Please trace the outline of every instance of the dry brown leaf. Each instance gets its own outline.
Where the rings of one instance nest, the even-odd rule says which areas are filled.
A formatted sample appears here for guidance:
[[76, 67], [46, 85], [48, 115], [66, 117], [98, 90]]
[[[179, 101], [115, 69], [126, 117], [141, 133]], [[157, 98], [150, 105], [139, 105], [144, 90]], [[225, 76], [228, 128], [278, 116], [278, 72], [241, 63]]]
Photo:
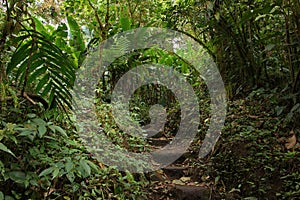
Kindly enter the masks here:
[[44, 193], [44, 196], [45, 198], [49, 196], [54, 192], [57, 190], [54, 188], [49, 188], [47, 192]]
[[198, 186], [198, 182], [189, 182], [191, 183], [187, 183], [186, 185], [191, 186]]
[[180, 180], [185, 183], [190, 181], [191, 179], [191, 177], [181, 177]]
[[260, 117], [258, 116], [252, 115], [248, 115], [249, 118], [256, 119]]
[[290, 133], [290, 135], [293, 135], [291, 137], [287, 138], [285, 145], [286, 149], [290, 149], [294, 147], [296, 145], [297, 141], [296, 134], [295, 136], [293, 129]]
[[99, 162], [98, 163], [99, 167], [102, 169], [106, 168], [105, 167], [105, 165], [103, 163]]
[[284, 143], [286, 140], [286, 138], [284, 137], [282, 137], [278, 139], [279, 144], [280, 143]]

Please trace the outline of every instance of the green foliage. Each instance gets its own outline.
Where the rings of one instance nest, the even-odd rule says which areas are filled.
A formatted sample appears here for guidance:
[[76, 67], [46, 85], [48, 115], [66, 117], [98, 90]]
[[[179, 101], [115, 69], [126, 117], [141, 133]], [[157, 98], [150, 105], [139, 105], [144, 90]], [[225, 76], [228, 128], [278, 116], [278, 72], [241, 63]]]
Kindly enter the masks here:
[[195, 163], [201, 174], [207, 175], [211, 177], [210, 181], [214, 179], [215, 181], [214, 189], [225, 198], [229, 199], [254, 198], [258, 199], [262, 198], [273, 199], [297, 199], [299, 192], [299, 173], [298, 167], [300, 163], [298, 158], [299, 152], [298, 148], [294, 146], [288, 146], [287, 138], [291, 137], [289, 134], [292, 127], [290, 123], [286, 123], [285, 118], [278, 118], [274, 111], [273, 102], [268, 101], [278, 95], [274, 92], [268, 92], [261, 90], [257, 90], [250, 95], [246, 100], [239, 100], [233, 101], [230, 105], [228, 114], [222, 137], [215, 148], [215, 151], [209, 160], [205, 164]]
[[[299, 99], [300, 75], [299, 41], [300, 5], [298, 1], [250, 1], [246, 0], [234, 1], [185, 0], [167, 1], [108, 1], [87, 0], [71, 1], [49, 1], [37, 2], [22, 0], [20, 1], [3, 1], [3, 6], [0, 12], [0, 105], [0, 199], [138, 199], [145, 198], [144, 188], [145, 182], [143, 175], [134, 175], [129, 172], [122, 173], [112, 167], [107, 167], [95, 160], [92, 153], [88, 152], [83, 145], [84, 141], [76, 137], [76, 129], [65, 115], [72, 106], [71, 90], [75, 81], [75, 72], [82, 64], [86, 55], [93, 51], [100, 42], [120, 32], [144, 26], [167, 27], [185, 32], [206, 48], [214, 58], [226, 83], [228, 97], [248, 97], [243, 100], [233, 101], [221, 139], [207, 163], [203, 160], [197, 160], [195, 168], [211, 178], [209, 185], [225, 199], [259, 199], [263, 198], [278, 199], [296, 199], [299, 195], [299, 125], [300, 108]], [[97, 89], [98, 101], [96, 105], [98, 117], [105, 135], [117, 146], [135, 152], [147, 151], [151, 149], [147, 139], [131, 136], [119, 129], [112, 116], [110, 100], [111, 93], [118, 80], [128, 71], [141, 64], [156, 63], [170, 66], [183, 75], [193, 87], [198, 97], [201, 108], [201, 125], [195, 144], [190, 148], [196, 153], [209, 125], [209, 104], [208, 91], [198, 72], [176, 55], [153, 48], [132, 52], [117, 59], [107, 70]], [[171, 139], [178, 128], [180, 107], [174, 95], [168, 89], [157, 84], [149, 84], [136, 90], [130, 102], [131, 118], [141, 125], [150, 123], [149, 112], [151, 105], [159, 103], [167, 108], [168, 121], [163, 130], [157, 137], [162, 136]], [[125, 38], [118, 38], [118, 42], [110, 52], [104, 52], [110, 55], [120, 54], [129, 48], [130, 44]], [[32, 93], [46, 100], [51, 109], [46, 111], [34, 102], [27, 94]], [[129, 157], [123, 157], [124, 162], [133, 162]], [[137, 167], [142, 168], [144, 163], [135, 163]], [[109, 157], [117, 155], [103, 155]]]
[[71, 98], [70, 90], [73, 86], [75, 79], [75, 71], [76, 67], [66, 56], [60, 49], [51, 43], [45, 37], [34, 31], [26, 31], [14, 40], [18, 42], [18, 46], [12, 57], [11, 61], [8, 65], [7, 70], [7, 74], [14, 77], [14, 79], [20, 88], [27, 90], [33, 89], [35, 93], [47, 98], [50, 106], [53, 102], [62, 107], [71, 107]]
[[271, 88], [280, 85], [281, 88], [286, 87], [288, 82], [293, 87], [289, 87], [289, 93], [296, 93], [296, 87], [299, 87], [298, 80], [299, 68], [297, 64], [299, 61], [299, 54], [295, 55], [299, 46], [299, 38], [296, 29], [299, 24], [299, 2], [295, 1], [284, 2], [282, 1], [260, 1], [250, 2], [245, 0], [237, 1], [210, 1], [202, 0], [198, 1], [180, 0], [168, 4], [164, 11], [168, 27], [176, 29], [190, 34], [201, 40], [206, 47], [212, 52], [227, 86], [228, 94], [231, 97], [242, 94], [250, 90], [254, 87], [260, 87]]
[[83, 54], [85, 51], [86, 50], [85, 47], [84, 38], [83, 40], [82, 32], [79, 26], [75, 20], [71, 17], [67, 17], [68, 25], [70, 27], [70, 31], [71, 35], [70, 37], [71, 41], [70, 46], [74, 48], [72, 49], [73, 55], [75, 60], [76, 58], [76, 63], [79, 67], [81, 65], [85, 57]]
[[[122, 173], [115, 169], [110, 167], [106, 167], [101, 163], [97, 162], [85, 149], [74, 132], [75, 128], [70, 121], [63, 122], [62, 118], [58, 118], [57, 113], [52, 113], [49, 111], [40, 116], [34, 113], [30, 113], [17, 116], [19, 119], [17, 123], [7, 123], [1, 120], [0, 129], [1, 142], [0, 143], [0, 194], [6, 198], [23, 199], [52, 199], [56, 198], [75, 199], [93, 199], [97, 198], [104, 199], [135, 199], [143, 197], [143, 190], [145, 183], [143, 177], [135, 177], [128, 172]], [[9, 107], [8, 110], [14, 109]], [[37, 113], [37, 110], [33, 110]]]
[[0, 150], [8, 153], [15, 157], [16, 157], [13, 152], [9, 149], [2, 143], [0, 143]]

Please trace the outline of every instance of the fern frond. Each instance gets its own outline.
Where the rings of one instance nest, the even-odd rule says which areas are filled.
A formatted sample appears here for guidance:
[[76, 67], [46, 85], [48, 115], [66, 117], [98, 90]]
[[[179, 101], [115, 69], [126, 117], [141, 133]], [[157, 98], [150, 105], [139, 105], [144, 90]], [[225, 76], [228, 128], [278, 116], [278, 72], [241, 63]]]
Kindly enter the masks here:
[[20, 43], [12, 56], [12, 58], [7, 68], [7, 74], [14, 78], [18, 86], [26, 86], [26, 90], [32, 91], [44, 98], [48, 100], [48, 104], [51, 105], [55, 104], [60, 106], [63, 110], [66, 108], [71, 108], [72, 98], [70, 91], [74, 85], [76, 66], [63, 51], [41, 34], [32, 30], [27, 30], [15, 40]]

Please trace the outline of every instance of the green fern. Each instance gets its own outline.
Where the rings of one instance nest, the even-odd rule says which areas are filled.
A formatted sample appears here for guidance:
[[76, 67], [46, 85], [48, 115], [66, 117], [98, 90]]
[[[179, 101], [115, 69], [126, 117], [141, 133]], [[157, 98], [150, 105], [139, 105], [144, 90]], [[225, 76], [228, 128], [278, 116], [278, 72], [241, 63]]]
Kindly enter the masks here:
[[111, 61], [123, 55], [127, 52], [129, 51], [130, 46], [130, 42], [126, 37], [122, 36], [121, 37], [112, 39], [107, 42], [104, 47], [105, 47], [103, 53], [103, 58], [104, 63], [108, 61]]
[[36, 31], [30, 30], [22, 31], [22, 34], [13, 41], [18, 44], [16, 51], [13, 54], [10, 62], [7, 67], [7, 74], [15, 79], [18, 87], [23, 91], [32, 91], [46, 99], [49, 105], [58, 105], [58, 107], [63, 109], [72, 107], [72, 96], [70, 91], [73, 87], [75, 79], [75, 75], [76, 65], [68, 57], [65, 53], [64, 53], [55, 45], [44, 36]]

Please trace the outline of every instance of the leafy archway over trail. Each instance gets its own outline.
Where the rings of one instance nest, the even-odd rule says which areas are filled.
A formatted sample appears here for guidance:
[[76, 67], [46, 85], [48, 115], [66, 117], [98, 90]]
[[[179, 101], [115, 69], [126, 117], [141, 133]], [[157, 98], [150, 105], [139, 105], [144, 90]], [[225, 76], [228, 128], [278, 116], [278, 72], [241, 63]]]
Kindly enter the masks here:
[[[0, 199], [96, 199], [147, 199], [150, 192], [154, 199], [198, 199], [193, 193], [203, 192], [205, 197], [219, 199], [259, 199], [263, 198], [278, 199], [299, 199], [299, 129], [300, 45], [300, 4], [298, 0], [239, 1], [181, 0], [171, 1], [107, 0], [103, 1], [95, 0], [46, 0], [42, 1], [20, 0], [2, 0], [0, 6], [0, 194]], [[147, 151], [152, 148], [158, 148], [170, 142], [177, 130], [180, 113], [178, 101], [171, 91], [157, 84], [150, 84], [138, 89], [133, 96], [130, 103], [131, 117], [142, 125], [147, 125], [151, 120], [148, 114], [151, 104], [161, 104], [167, 108], [168, 120], [163, 131], [151, 139], [146, 139], [128, 136], [115, 125], [111, 112], [110, 95], [118, 79], [130, 69], [145, 63], [156, 63], [169, 65], [182, 74], [192, 86], [199, 98], [201, 112], [199, 132], [188, 152], [171, 166], [151, 174], [133, 174], [129, 172], [121, 172], [96, 160], [94, 156], [84, 145], [85, 141], [78, 137], [71, 110], [72, 104], [71, 92], [76, 78], [76, 70], [81, 67], [87, 55], [95, 51], [101, 42], [123, 31], [149, 26], [172, 29], [185, 33], [204, 46], [214, 59], [225, 82], [229, 103], [227, 119], [220, 140], [211, 153], [205, 159], [198, 159], [196, 155], [204, 137], [210, 120], [208, 91], [200, 75], [190, 65], [173, 54], [155, 49], [136, 51], [121, 57], [108, 67], [95, 90], [97, 115], [105, 134], [117, 145], [135, 152]]]

